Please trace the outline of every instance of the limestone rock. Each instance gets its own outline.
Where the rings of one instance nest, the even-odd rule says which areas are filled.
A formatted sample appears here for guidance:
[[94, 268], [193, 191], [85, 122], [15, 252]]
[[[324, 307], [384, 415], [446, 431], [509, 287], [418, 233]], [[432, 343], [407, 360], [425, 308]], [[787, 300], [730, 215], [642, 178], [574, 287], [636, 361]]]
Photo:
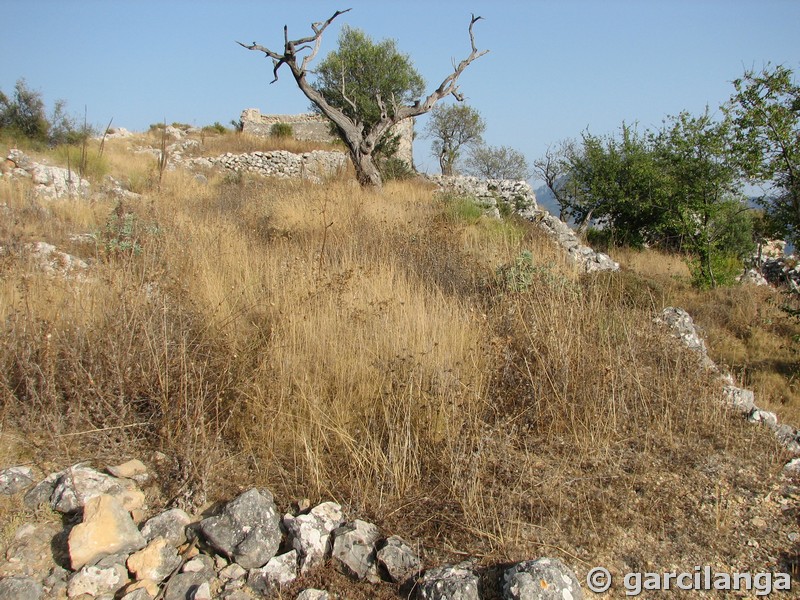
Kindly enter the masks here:
[[69, 535], [69, 552], [73, 569], [79, 569], [85, 565], [90, 564], [106, 556], [122, 552], [132, 552], [143, 548], [146, 543], [130, 516], [116, 497], [107, 495], [99, 495], [88, 500], [84, 507], [83, 522], [72, 529]]
[[56, 565], [53, 548], [57, 546], [56, 540], [62, 533], [62, 529], [58, 524], [50, 522], [36, 525], [26, 524], [20, 527], [6, 551], [5, 560], [0, 563], [0, 577], [18, 576], [33, 577], [41, 581]]
[[583, 600], [583, 594], [575, 574], [560, 559], [548, 558], [541, 559], [518, 563], [506, 570], [503, 577], [503, 589], [504, 597], [508, 600]]
[[329, 600], [330, 596], [326, 591], [321, 590], [312, 588], [308, 588], [299, 593], [295, 600]]
[[64, 472], [56, 472], [49, 475], [37, 484], [26, 493], [23, 501], [28, 508], [35, 509], [45, 503], [49, 503], [56, 486]]
[[137, 588], [133, 590], [128, 592], [123, 596], [122, 595], [121, 600], [152, 600], [155, 598], [155, 594], [150, 594], [146, 589], [142, 588]]
[[51, 505], [54, 510], [65, 513], [72, 513], [83, 507], [88, 500], [99, 495], [110, 495], [118, 499], [127, 512], [144, 507], [144, 495], [132, 481], [120, 479], [101, 473], [94, 469], [85, 466], [77, 465], [70, 468], [63, 472], [58, 480], [51, 497]]
[[301, 559], [302, 572], [306, 572], [310, 568], [321, 563], [329, 549], [330, 537], [331, 532], [342, 524], [343, 520], [342, 507], [334, 502], [325, 502], [315, 507], [308, 513], [297, 516], [285, 515], [283, 521], [289, 542], [294, 549], [298, 552]]
[[158, 583], [162, 581], [181, 565], [181, 559], [174, 548], [166, 538], [154, 538], [146, 547], [130, 556], [127, 561], [127, 567], [135, 576], [137, 580], [149, 579]]
[[289, 584], [297, 578], [298, 562], [298, 554], [295, 549], [290, 552], [271, 558], [265, 566], [257, 569], [251, 569], [248, 574], [247, 585], [256, 592], [267, 595]]
[[372, 581], [380, 581], [377, 575], [376, 552], [376, 545], [380, 538], [380, 532], [374, 524], [357, 519], [334, 530], [333, 534], [332, 558], [337, 567], [346, 574], [359, 580], [368, 578]]
[[128, 583], [127, 570], [121, 565], [114, 565], [106, 568], [101, 568], [97, 566], [84, 566], [70, 578], [67, 589], [68, 597], [73, 598], [86, 594], [95, 597], [105, 594], [114, 594]]
[[131, 582], [124, 590], [126, 594], [140, 593], [137, 595], [146, 594], [145, 598], [155, 598], [158, 594], [160, 590], [158, 583], [147, 579], [142, 579], [142, 580]]
[[750, 414], [755, 408], [754, 393], [750, 390], [739, 388], [732, 385], [724, 387], [723, 391], [726, 401], [730, 406], [739, 411], [746, 414]]
[[271, 492], [253, 488], [227, 504], [220, 515], [204, 519], [200, 524], [201, 532], [212, 546], [233, 561], [248, 569], [263, 567], [277, 552], [282, 537], [279, 525], [279, 519]]
[[147, 483], [150, 479], [150, 475], [149, 471], [144, 463], [137, 459], [133, 459], [119, 465], [107, 467], [107, 471], [113, 476], [119, 478], [132, 479], [141, 485]]
[[191, 600], [198, 589], [205, 584], [209, 585], [214, 576], [203, 571], [195, 573], [181, 573], [177, 574], [170, 579], [167, 585], [164, 595], [164, 600]]
[[471, 570], [471, 563], [462, 563], [456, 566], [446, 565], [427, 571], [420, 580], [418, 586], [418, 597], [422, 600], [479, 600], [478, 586], [480, 578]]
[[0, 581], [0, 600], [39, 600], [43, 597], [44, 591], [40, 583], [31, 578], [25, 577], [8, 577]]
[[410, 577], [415, 575], [420, 571], [422, 566], [420, 558], [417, 554], [403, 539], [397, 536], [391, 536], [385, 540], [384, 544], [377, 552], [376, 557], [380, 570], [386, 574], [388, 579], [393, 582], [401, 583]]
[[762, 423], [767, 426], [774, 429], [778, 427], [778, 423], [776, 414], [772, 412], [756, 408], [751, 413], [748, 418], [749, 421], [753, 423]]
[[12, 495], [25, 490], [34, 485], [34, 474], [32, 468], [25, 466], [16, 466], [0, 470], [0, 495]]
[[184, 564], [181, 570], [184, 573], [202, 573], [213, 574], [215, 570], [215, 566], [214, 559], [207, 555], [199, 554]]
[[146, 521], [142, 527], [141, 532], [145, 539], [149, 542], [158, 537], [168, 540], [171, 545], [177, 547], [186, 542], [186, 527], [192, 522], [191, 518], [183, 509], [175, 508], [166, 511], [155, 516]]

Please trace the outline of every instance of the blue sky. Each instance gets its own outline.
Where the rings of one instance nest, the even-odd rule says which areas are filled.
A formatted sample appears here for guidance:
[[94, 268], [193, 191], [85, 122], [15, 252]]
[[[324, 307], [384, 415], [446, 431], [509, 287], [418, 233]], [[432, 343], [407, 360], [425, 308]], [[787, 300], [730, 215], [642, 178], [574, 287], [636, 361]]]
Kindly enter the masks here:
[[[337, 8], [353, 7], [325, 33], [320, 57], [335, 47], [340, 27], [345, 24], [363, 29], [375, 39], [395, 38], [433, 90], [469, 50], [467, 28], [471, 12], [486, 18], [475, 26], [477, 46], [491, 52], [471, 65], [461, 77], [460, 90], [487, 121], [486, 142], [520, 149], [531, 162], [558, 140], [578, 137], [584, 129], [599, 134], [614, 132], [623, 121], [657, 128], [665, 116], [684, 110], [699, 114], [707, 104], [714, 110], [732, 94], [731, 81], [748, 68], [781, 63], [800, 73], [800, 0], [578, 0], [518, 2], [454, 1], [288, 1], [2, 0], [0, 89], [9, 94], [18, 78], [25, 77], [29, 87], [41, 91], [49, 106], [56, 99], [65, 99], [71, 113], [82, 115], [86, 105], [90, 122], [102, 127], [112, 118], [115, 125], [138, 131], [164, 119], [203, 126], [218, 121], [227, 124], [249, 106], [267, 113], [304, 113], [309, 105], [286, 71], [279, 82], [271, 85], [271, 62], [234, 44], [238, 40], [280, 49], [285, 23], [294, 38], [309, 34], [311, 22], [327, 19]], [[435, 172], [429, 141], [418, 136], [414, 154], [420, 169]], [[418, 134], [424, 127], [425, 117], [418, 120]]]

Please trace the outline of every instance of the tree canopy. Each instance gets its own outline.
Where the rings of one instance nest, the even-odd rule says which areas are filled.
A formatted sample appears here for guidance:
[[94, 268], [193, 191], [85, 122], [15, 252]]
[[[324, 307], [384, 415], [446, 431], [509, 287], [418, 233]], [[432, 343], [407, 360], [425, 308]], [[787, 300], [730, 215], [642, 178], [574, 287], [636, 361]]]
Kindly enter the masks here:
[[489, 179], [527, 180], [531, 174], [527, 161], [523, 153], [507, 146], [497, 146], [479, 145], [473, 147], [466, 161], [467, 172], [476, 176]]
[[461, 156], [461, 149], [465, 146], [473, 146], [482, 143], [482, 136], [486, 126], [485, 122], [477, 110], [467, 105], [437, 105], [431, 112], [431, 117], [426, 126], [425, 135], [433, 139], [432, 146], [432, 153], [438, 160], [443, 175], [453, 175], [456, 163]]

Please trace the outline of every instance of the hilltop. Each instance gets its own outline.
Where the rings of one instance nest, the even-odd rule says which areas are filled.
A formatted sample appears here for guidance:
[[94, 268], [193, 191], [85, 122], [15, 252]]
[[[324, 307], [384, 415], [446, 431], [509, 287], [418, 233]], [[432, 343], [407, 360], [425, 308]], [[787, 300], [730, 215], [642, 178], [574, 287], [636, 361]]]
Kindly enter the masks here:
[[[208, 160], [228, 153], [337, 151], [329, 146], [263, 141], [205, 131], [170, 140], [172, 161], [159, 161], [166, 146], [159, 131], [91, 143], [83, 175], [89, 190], [55, 199], [35, 194], [35, 180], [1, 177], [0, 307], [5, 331], [2, 344], [0, 468], [29, 464], [40, 478], [84, 461], [100, 468], [138, 457], [154, 475], [141, 519], [173, 506], [199, 518], [252, 487], [270, 490], [280, 513], [300, 514], [325, 502], [336, 502], [349, 519], [365, 519], [416, 547], [425, 569], [474, 557], [485, 598], [500, 597], [493, 578], [508, 563], [555, 556], [573, 569], [582, 585], [591, 566], [604, 566], [613, 573], [688, 571], [701, 564], [726, 572], [796, 572], [799, 548], [797, 525], [798, 475], [783, 468], [794, 456], [767, 425], [754, 425], [724, 402], [723, 383], [657, 319], [668, 305], [686, 308], [701, 328], [711, 359], [756, 392], [756, 402], [792, 426], [800, 425], [796, 386], [798, 322], [780, 308], [793, 302], [775, 288], [744, 286], [697, 292], [679, 258], [652, 252], [611, 251], [622, 270], [586, 272], [539, 225], [545, 215], [524, 217], [501, 203], [493, 217], [470, 195], [440, 192], [430, 180], [390, 181], [381, 193], [360, 188], [347, 168], [294, 179], [231, 171]], [[287, 585], [283, 598], [313, 586], [347, 597], [401, 598], [401, 586], [388, 583], [354, 583], [327, 563]], [[0, 531], [6, 548], [22, 523], [58, 520], [49, 508], [30, 509], [18, 494], [0, 498]], [[77, 156], [25, 148], [31, 159], [74, 171]]]

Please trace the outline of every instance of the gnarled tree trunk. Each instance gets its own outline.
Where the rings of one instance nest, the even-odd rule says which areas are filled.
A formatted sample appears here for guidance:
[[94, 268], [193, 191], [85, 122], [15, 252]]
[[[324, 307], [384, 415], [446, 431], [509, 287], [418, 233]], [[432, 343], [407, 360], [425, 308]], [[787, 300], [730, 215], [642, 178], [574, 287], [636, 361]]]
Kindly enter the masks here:
[[[481, 17], [472, 16], [469, 28], [471, 53], [455, 67], [454, 72], [444, 79], [438, 88], [422, 101], [418, 100], [409, 105], [392, 104], [392, 111], [387, 111], [382, 98], [376, 95], [376, 100], [381, 109], [381, 119], [367, 130], [358, 119], [352, 119], [339, 108], [328, 103], [324, 96], [307, 81], [308, 64], [314, 59], [319, 49], [323, 32], [336, 17], [351, 10], [337, 11], [324, 23], [311, 23], [315, 35], [289, 41], [287, 27], [284, 27], [284, 52], [280, 54], [255, 43], [249, 45], [238, 42], [243, 48], [262, 52], [273, 60], [274, 83], [278, 78], [278, 70], [284, 64], [288, 65], [300, 90], [335, 124], [349, 150], [359, 183], [364, 187], [381, 187], [382, 179], [374, 158], [374, 151], [382, 137], [395, 125], [401, 121], [426, 113], [440, 100], [451, 94], [459, 101], [464, 101], [456, 85], [459, 77], [470, 63], [489, 51], [478, 51], [474, 43], [473, 26]], [[311, 50], [303, 59], [298, 65], [298, 54], [304, 50]], [[342, 96], [347, 99], [342, 88]]]

